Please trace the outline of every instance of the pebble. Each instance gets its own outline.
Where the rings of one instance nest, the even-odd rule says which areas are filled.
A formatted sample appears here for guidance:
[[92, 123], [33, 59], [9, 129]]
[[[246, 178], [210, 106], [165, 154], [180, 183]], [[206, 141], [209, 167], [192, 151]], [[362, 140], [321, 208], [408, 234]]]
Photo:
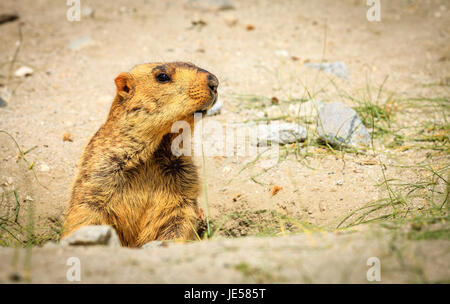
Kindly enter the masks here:
[[236, 17], [232, 16], [225, 16], [223, 19], [226, 25], [230, 27], [236, 26], [235, 25], [238, 23], [238, 19]]
[[86, 47], [90, 46], [94, 44], [94, 40], [89, 36], [82, 36], [71, 41], [69, 45], [69, 47], [72, 51], [76, 51]]
[[325, 62], [323, 63], [305, 63], [304, 66], [312, 68], [318, 70], [327, 72], [344, 79], [349, 80], [350, 76], [350, 73], [348, 68], [346, 64], [342, 62], [333, 62], [329, 63]]
[[19, 77], [26, 77], [31, 76], [34, 72], [35, 71], [31, 68], [26, 66], [22, 66], [14, 72], [14, 76]]
[[223, 166], [222, 172], [227, 173], [231, 172], [231, 168], [229, 166], [225, 166], [224, 168]]
[[7, 107], [7, 103], [0, 95], [0, 108], [4, 108]]
[[85, 226], [75, 231], [60, 242], [61, 246], [83, 246], [100, 245], [104, 245], [112, 247], [121, 247], [120, 241], [116, 232], [111, 226], [105, 225], [91, 225], [89, 226]]
[[40, 168], [39, 166], [41, 172], [47, 172], [51, 169], [50, 168], [47, 164], [43, 163], [41, 163]]
[[284, 50], [276, 50], [275, 53], [276, 56], [283, 57], [289, 57], [289, 55], [288, 51]]
[[335, 102], [326, 105], [319, 111], [319, 115], [317, 121], [317, 129], [319, 137], [321, 140], [335, 146], [365, 147], [370, 146], [370, 136], [367, 130], [360, 120], [357, 114], [354, 110], [339, 102]]
[[208, 11], [208, 10], [212, 11], [229, 10], [234, 9], [234, 4], [229, 0], [188, 0], [187, 5], [188, 7], [200, 10]]

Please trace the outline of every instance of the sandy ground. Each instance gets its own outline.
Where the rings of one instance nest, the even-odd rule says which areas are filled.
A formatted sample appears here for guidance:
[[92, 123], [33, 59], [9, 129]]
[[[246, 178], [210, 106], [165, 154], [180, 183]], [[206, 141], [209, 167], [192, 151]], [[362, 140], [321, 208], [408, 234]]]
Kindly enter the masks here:
[[[66, 1], [34, 0], [5, 0], [0, 2], [0, 11], [17, 11], [21, 20], [0, 25], [0, 92], [9, 105], [0, 109], [0, 129], [10, 133], [24, 150], [35, 147], [26, 157], [31, 162], [35, 161], [34, 168], [41, 184], [37, 183], [31, 172], [24, 174], [24, 165], [16, 162], [17, 151], [12, 140], [0, 133], [0, 181], [18, 189], [20, 199], [33, 199], [35, 225], [45, 234], [57, 228], [63, 219], [71, 183], [76, 171], [77, 161], [87, 141], [104, 121], [115, 92], [113, 78], [139, 63], [157, 61], [189, 61], [214, 73], [220, 80], [219, 92], [225, 104], [221, 115], [208, 118], [224, 122], [240, 122], [259, 116], [258, 110], [240, 110], [241, 102], [234, 94], [250, 94], [281, 99], [306, 98], [310, 94], [326, 102], [342, 100], [331, 79], [343, 90], [357, 94], [367, 86], [378, 87], [388, 75], [383, 94], [395, 93], [398, 98], [417, 96], [448, 96], [448, 86], [426, 86], [448, 81], [450, 67], [449, 16], [450, 1], [382, 1], [381, 22], [368, 22], [366, 18], [367, 7], [364, 1], [235, 1], [235, 9], [223, 11], [204, 11], [188, 7], [182, 1], [115, 1], [114, 5], [104, 1], [81, 1], [94, 10], [93, 16], [82, 16], [80, 22], [69, 22], [66, 18]], [[257, 210], [275, 210], [308, 223], [334, 229], [342, 217], [369, 202], [386, 196], [386, 192], [375, 185], [382, 181], [380, 166], [372, 164], [381, 159], [387, 164], [411, 165], [430, 160], [429, 151], [387, 151], [383, 142], [375, 142], [376, 153], [358, 154], [327, 153], [316, 147], [310, 147], [311, 156], [303, 163], [291, 158], [258, 177], [259, 184], [249, 178], [261, 172], [265, 167], [258, 163], [239, 173], [244, 166], [255, 157], [206, 157], [205, 168], [209, 207], [213, 222], [223, 222], [229, 236], [244, 236], [252, 233], [246, 224], [223, 216], [235, 212], [253, 212]], [[303, 66], [305, 62], [318, 62], [322, 61], [344, 61], [350, 69], [350, 81], [345, 81]], [[8, 79], [10, 64], [19, 41], [18, 25], [22, 21], [22, 42], [13, 71], [23, 65], [34, 68], [34, 74], [28, 77]], [[398, 115], [406, 122], [433, 118], [436, 113], [424, 114], [402, 106]], [[414, 172], [387, 166], [386, 177], [413, 180], [418, 177]], [[74, 51], [69, 47], [71, 42], [87, 35], [90, 41]], [[431, 161], [448, 162], [448, 153], [433, 153]], [[66, 132], [70, 133], [73, 142], [61, 140]], [[272, 195], [271, 191], [275, 185], [282, 187], [278, 194]], [[50, 276], [41, 281], [61, 280]], [[199, 167], [203, 172], [201, 159], [197, 159]], [[253, 215], [253, 221], [263, 220]], [[205, 203], [203, 194], [199, 205]], [[246, 243], [244, 238], [236, 246]], [[230, 278], [227, 282], [240, 281]]]

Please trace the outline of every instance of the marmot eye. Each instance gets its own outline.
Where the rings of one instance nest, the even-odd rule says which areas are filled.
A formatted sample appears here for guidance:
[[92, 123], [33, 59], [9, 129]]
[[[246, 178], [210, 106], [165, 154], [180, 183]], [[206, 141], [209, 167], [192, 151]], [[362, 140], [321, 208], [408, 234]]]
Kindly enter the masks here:
[[165, 73], [161, 73], [156, 76], [157, 81], [161, 83], [165, 83], [170, 81], [171, 80], [169, 76], [166, 74]]

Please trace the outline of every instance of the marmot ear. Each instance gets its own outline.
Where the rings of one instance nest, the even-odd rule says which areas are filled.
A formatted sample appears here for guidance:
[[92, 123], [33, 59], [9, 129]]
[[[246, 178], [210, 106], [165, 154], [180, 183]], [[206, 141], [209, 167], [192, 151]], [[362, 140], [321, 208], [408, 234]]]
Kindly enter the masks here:
[[117, 90], [117, 94], [122, 97], [124, 98], [129, 96], [133, 94], [135, 85], [135, 81], [133, 77], [130, 73], [125, 72], [120, 74], [115, 78], [115, 82]]

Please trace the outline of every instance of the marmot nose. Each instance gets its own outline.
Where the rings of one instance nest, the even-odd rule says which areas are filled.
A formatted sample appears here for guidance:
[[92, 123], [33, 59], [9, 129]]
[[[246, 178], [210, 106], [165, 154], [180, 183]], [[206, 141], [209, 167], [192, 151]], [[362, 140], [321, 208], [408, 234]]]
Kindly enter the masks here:
[[219, 83], [217, 77], [210, 73], [208, 73], [207, 78], [207, 82], [208, 86], [213, 93], [217, 93], [217, 88]]

